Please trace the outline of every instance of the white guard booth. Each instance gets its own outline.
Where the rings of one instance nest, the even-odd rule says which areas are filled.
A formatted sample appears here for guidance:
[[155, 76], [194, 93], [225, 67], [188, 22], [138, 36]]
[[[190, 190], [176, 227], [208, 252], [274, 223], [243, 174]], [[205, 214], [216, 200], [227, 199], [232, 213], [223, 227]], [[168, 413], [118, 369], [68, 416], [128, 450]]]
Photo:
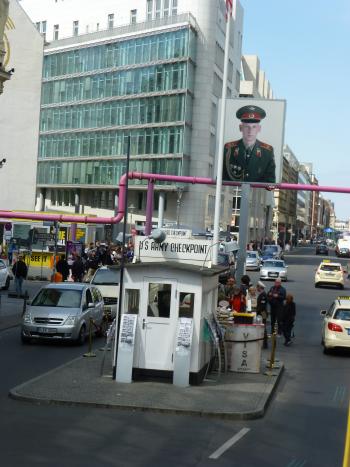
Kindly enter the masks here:
[[[189, 384], [201, 384], [212, 356], [211, 346], [206, 337], [205, 326], [205, 318], [209, 319], [216, 307], [219, 274], [226, 269], [219, 266], [207, 267], [211, 242], [204, 240], [169, 238], [160, 245], [145, 237], [137, 237], [135, 244], [135, 253], [134, 262], [126, 265], [124, 273], [123, 302], [123, 313], [137, 314], [137, 321], [133, 360], [133, 377], [152, 376], [172, 378], [176, 363], [177, 353], [184, 356], [185, 352], [177, 352], [183, 341], [189, 356]], [[192, 334], [186, 336], [186, 332]]]

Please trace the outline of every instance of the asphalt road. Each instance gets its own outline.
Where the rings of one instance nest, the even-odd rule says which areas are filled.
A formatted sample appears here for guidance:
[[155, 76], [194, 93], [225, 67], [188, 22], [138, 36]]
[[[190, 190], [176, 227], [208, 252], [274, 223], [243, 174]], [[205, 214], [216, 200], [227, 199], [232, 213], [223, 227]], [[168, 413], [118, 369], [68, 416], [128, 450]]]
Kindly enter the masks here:
[[[60, 406], [38, 406], [12, 400], [7, 397], [9, 389], [83, 353], [86, 349], [72, 346], [40, 344], [25, 347], [20, 344], [18, 327], [0, 332], [0, 427], [1, 467], [20, 466], [102, 466], [177, 466], [302, 467], [339, 467], [342, 462], [349, 399], [350, 365], [350, 354], [345, 352], [324, 356], [320, 343], [320, 309], [328, 307], [333, 298], [340, 294], [336, 289], [315, 289], [313, 283], [314, 271], [320, 260], [311, 248], [304, 248], [287, 257], [289, 278], [286, 287], [294, 296], [298, 307], [294, 344], [287, 348], [278, 342], [277, 357], [285, 362], [285, 370], [276, 393], [264, 418], [251, 421], [225, 421], [195, 417]], [[350, 294], [350, 282], [341, 293]], [[257, 273], [250, 273], [253, 281], [257, 281]], [[228, 445], [219, 450], [228, 441]]]

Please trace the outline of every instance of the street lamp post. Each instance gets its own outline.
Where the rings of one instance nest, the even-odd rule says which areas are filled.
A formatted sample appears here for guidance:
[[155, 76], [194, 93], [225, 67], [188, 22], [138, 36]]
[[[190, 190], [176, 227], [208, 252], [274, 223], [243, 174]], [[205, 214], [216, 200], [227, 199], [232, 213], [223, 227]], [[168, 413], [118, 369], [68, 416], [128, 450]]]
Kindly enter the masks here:
[[180, 225], [180, 215], [181, 201], [184, 189], [184, 187], [182, 186], [177, 186], [177, 208], [176, 225], [178, 229]]
[[132, 223], [133, 225], [132, 219], [133, 221], [132, 216], [134, 212], [135, 212], [136, 208], [132, 203], [128, 208], [128, 212], [130, 213], [130, 226], [132, 229]]

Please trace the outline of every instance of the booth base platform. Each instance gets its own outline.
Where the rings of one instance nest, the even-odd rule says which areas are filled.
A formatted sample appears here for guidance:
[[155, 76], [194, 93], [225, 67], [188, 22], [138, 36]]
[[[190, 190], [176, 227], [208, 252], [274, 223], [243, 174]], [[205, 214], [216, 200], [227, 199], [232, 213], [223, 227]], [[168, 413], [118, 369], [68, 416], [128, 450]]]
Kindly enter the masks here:
[[[218, 378], [217, 374], [209, 374], [207, 378], [201, 385], [184, 388], [177, 387], [170, 383], [155, 381], [139, 381], [128, 384], [115, 382], [110, 375], [100, 377], [103, 353], [96, 351], [98, 358], [90, 359], [80, 357], [12, 389], [9, 394], [12, 398], [38, 404], [52, 404], [82, 406], [111, 409], [135, 410], [215, 417], [227, 419], [251, 419], [263, 417], [283, 371], [283, 364], [279, 361], [279, 368], [268, 374], [247, 374], [231, 373], [223, 374]], [[267, 352], [263, 356], [263, 362], [270, 356]]]

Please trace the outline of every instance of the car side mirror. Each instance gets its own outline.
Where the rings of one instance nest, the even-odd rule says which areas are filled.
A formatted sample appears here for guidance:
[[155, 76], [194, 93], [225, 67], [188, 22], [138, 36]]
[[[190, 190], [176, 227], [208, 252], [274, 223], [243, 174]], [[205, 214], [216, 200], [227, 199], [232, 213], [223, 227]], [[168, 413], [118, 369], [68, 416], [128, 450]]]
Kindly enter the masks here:
[[327, 310], [321, 310], [320, 313], [321, 316], [325, 316], [327, 312]]
[[288, 267], [288, 265], [285, 265], [286, 270]]
[[31, 305], [32, 301], [31, 300], [27, 300], [26, 303], [27, 305]]
[[94, 303], [90, 302], [89, 304], [88, 302], [88, 307], [87, 308], [89, 309], [94, 308]]

